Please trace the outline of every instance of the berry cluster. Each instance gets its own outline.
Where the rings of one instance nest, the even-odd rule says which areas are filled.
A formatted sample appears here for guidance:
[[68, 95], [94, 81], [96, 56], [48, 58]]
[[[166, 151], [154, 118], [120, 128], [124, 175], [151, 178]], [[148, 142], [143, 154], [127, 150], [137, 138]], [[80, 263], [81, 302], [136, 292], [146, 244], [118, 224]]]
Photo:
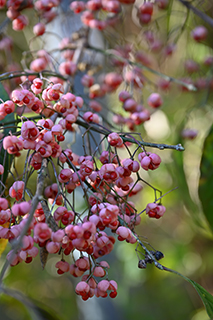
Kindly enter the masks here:
[[[112, 251], [116, 240], [133, 244], [139, 241], [135, 229], [141, 220], [141, 213], [145, 211], [148, 217], [158, 219], [162, 217], [166, 209], [161, 202], [162, 195], [157, 199], [156, 189], [142, 178], [144, 170], [156, 170], [161, 164], [161, 157], [153, 152], [147, 152], [146, 147], [154, 146], [162, 150], [165, 146], [145, 143], [135, 132], [139, 126], [150, 119], [152, 113], [163, 105], [162, 92], [170, 90], [172, 79], [151, 68], [155, 65], [155, 60], [157, 54], [164, 58], [172, 55], [176, 47], [176, 43], [164, 44], [152, 30], [146, 29], [143, 33], [144, 46], [132, 45], [127, 41], [101, 53], [106, 55], [108, 69], [97, 76], [99, 69], [96, 64], [85, 58], [84, 52], [94, 53], [101, 50], [89, 45], [89, 30], [95, 28], [101, 31], [117, 27], [126, 7], [134, 4], [135, 0], [91, 0], [86, 2], [80, 1], [72, 1], [69, 8], [76, 14], [80, 14], [84, 29], [72, 34], [69, 38], [63, 38], [58, 49], [63, 58], [55, 67], [51, 53], [43, 49], [35, 50], [26, 62], [27, 68], [22, 72], [17, 72], [17, 66], [12, 67], [10, 76], [16, 78], [16, 87], [7, 87], [10, 98], [1, 100], [0, 109], [0, 119], [6, 126], [8, 117], [16, 115], [13, 119], [15, 130], [1, 132], [1, 151], [4, 156], [4, 164], [9, 159], [15, 163], [15, 158], [26, 154], [24, 173], [10, 175], [15, 179], [7, 191], [7, 182], [8, 172], [4, 172], [4, 166], [0, 164], [1, 185], [0, 208], [0, 239], [6, 239], [10, 242], [19, 244], [8, 253], [7, 258], [11, 267], [23, 262], [29, 263], [41, 252], [43, 267], [49, 254], [56, 254], [61, 257], [55, 266], [59, 275], [69, 273], [75, 277], [82, 277], [76, 287], [76, 293], [86, 300], [93, 296], [114, 298], [118, 294], [116, 281], [108, 279], [108, 263], [100, 259]], [[6, 15], [12, 22], [12, 26], [15, 31], [23, 30], [28, 24], [27, 11], [34, 10], [39, 19], [33, 27], [34, 38], [41, 39], [46, 33], [46, 24], [52, 21], [57, 15], [57, 10], [60, 5], [60, 0], [42, 0], [34, 1], [11, 0], [1, 2], [1, 8], [6, 7]], [[147, 2], [133, 8], [137, 11], [135, 18], [140, 25], [149, 25], [155, 15], [161, 10], [166, 10], [169, 4], [169, 0], [156, 0], [155, 4]], [[131, 198], [142, 191], [144, 184], [151, 186], [155, 193], [155, 198], [142, 212], [138, 212]], [[70, 145], [64, 143], [69, 134], [77, 135], [80, 131], [82, 136], [83, 154], [76, 154]], [[106, 103], [102, 98], [114, 94], [117, 99], [109, 122], [104, 113]], [[192, 38], [199, 43], [207, 38], [207, 30], [201, 26], [194, 29], [191, 33]], [[84, 212], [79, 212], [73, 199], [77, 190], [81, 190], [86, 203]], [[84, 96], [75, 93], [73, 84], [77, 74], [81, 76], [81, 84], [84, 90]], [[186, 60], [185, 70], [190, 74], [200, 71], [198, 65], [192, 60]], [[154, 80], [149, 80], [143, 69], [159, 76], [154, 89], [150, 92], [149, 84]], [[0, 49], [12, 50], [12, 40], [5, 36], [0, 41]], [[38, 177], [36, 192], [30, 192], [29, 181], [35, 171]], [[189, 91], [193, 86], [191, 80], [176, 81]], [[193, 131], [183, 131], [183, 137], [193, 139], [197, 134]], [[144, 99], [143, 92], [147, 84], [149, 88], [148, 98]], [[204, 61], [207, 67], [211, 67], [213, 59], [209, 58]], [[74, 258], [73, 251], [79, 251], [80, 258]], [[178, 150], [183, 150], [179, 146], [166, 146]], [[200, 81], [198, 87], [210, 85]], [[70, 263], [70, 254], [74, 260]], [[50, 171], [54, 178], [50, 178]]]
[[[54, 214], [48, 217], [44, 205], [40, 201], [33, 215], [32, 222], [23, 238], [21, 246], [17, 252], [10, 251], [7, 257], [12, 267], [23, 261], [29, 263], [38, 253], [40, 247], [52, 254], [61, 254], [62, 258], [56, 265], [57, 272], [61, 274], [68, 272], [76, 277], [81, 277], [86, 271], [90, 271], [76, 287], [76, 292], [85, 300], [94, 295], [104, 297], [108, 296], [106, 291], [110, 291], [109, 297], [115, 297], [117, 293], [117, 286], [114, 281], [102, 280], [98, 284], [96, 278], [105, 276], [109, 267], [105, 261], [97, 262], [97, 259], [106, 255], [112, 251], [116, 239], [113, 235], [118, 234], [118, 240], [133, 243], [137, 241], [134, 229], [140, 222], [141, 218], [137, 211], [133, 202], [128, 199], [141, 191], [140, 178], [135, 179], [136, 174], [140, 177], [139, 172], [140, 168], [153, 170], [159, 167], [161, 160], [158, 154], [143, 152], [138, 155], [139, 162], [133, 158], [120, 159], [116, 149], [125, 147], [125, 137], [117, 133], [104, 130], [100, 131], [104, 136], [107, 147], [103, 152], [98, 151], [91, 155], [81, 156], [73, 153], [71, 149], [63, 150], [60, 144], [67, 132], [76, 130], [75, 126], [81, 121], [87, 126], [99, 124], [92, 118], [88, 117], [88, 111], [82, 114], [82, 120], [79, 120], [79, 113], [84, 103], [83, 99], [69, 92], [64, 94], [64, 87], [60, 83], [46, 84], [41, 78], [35, 78], [29, 89], [15, 89], [11, 94], [12, 99], [2, 103], [1, 107], [3, 119], [17, 108], [26, 107], [32, 111], [41, 114], [43, 118], [35, 122], [22, 117], [21, 133], [11, 134], [3, 138], [3, 148], [10, 154], [16, 157], [21, 155], [22, 150], [29, 150], [28, 165], [28, 171], [42, 169], [42, 164], [45, 159], [57, 158], [59, 171], [55, 182], [44, 189], [44, 194]], [[26, 201], [27, 182], [17, 179], [9, 189], [10, 200], [1, 197], [0, 220], [0, 238], [12, 241], [19, 238], [29, 216], [32, 203], [32, 200]], [[77, 188], [84, 188], [83, 185], [89, 186], [86, 195], [88, 207], [88, 213], [84, 218], [76, 211], [72, 204], [67, 204], [66, 193], [71, 194]], [[70, 264], [64, 260], [64, 256], [70, 255], [74, 250], [81, 251], [81, 256], [74, 264]], [[163, 215], [165, 208], [154, 215], [149, 209], [150, 203], [147, 207], [147, 214], [151, 217], [158, 218]], [[56, 125], [49, 116], [56, 112], [62, 118]], [[104, 229], [111, 229], [112, 235], [107, 234]], [[5, 170], [1, 166], [1, 175]], [[9, 203], [13, 203], [10, 210]]]

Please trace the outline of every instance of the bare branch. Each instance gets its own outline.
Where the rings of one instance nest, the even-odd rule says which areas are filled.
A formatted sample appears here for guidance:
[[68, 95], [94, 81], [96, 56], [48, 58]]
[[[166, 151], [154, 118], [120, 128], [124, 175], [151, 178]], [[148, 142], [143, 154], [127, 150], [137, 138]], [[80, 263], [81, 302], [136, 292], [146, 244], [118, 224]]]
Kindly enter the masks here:
[[180, 4], [181, 3], [186, 7], [192, 11], [205, 22], [209, 24], [212, 28], [213, 26], [213, 19], [209, 16], [192, 5], [191, 4], [190, 2], [183, 0], [179, 0]]

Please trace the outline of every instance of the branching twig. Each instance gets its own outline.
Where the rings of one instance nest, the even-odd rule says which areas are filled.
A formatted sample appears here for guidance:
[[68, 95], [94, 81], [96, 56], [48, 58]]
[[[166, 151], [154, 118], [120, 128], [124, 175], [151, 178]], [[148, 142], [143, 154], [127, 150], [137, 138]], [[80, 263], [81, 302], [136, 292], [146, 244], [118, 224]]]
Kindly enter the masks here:
[[[184, 147], [181, 144], [173, 145], [162, 144], [139, 141], [138, 140], [127, 137], [126, 136], [125, 134], [120, 134], [124, 142], [138, 143], [138, 145], [142, 145], [143, 146], [157, 148], [161, 150], [168, 149], [173, 149], [179, 151], [184, 151]], [[106, 136], [110, 134], [108, 133], [111, 133], [111, 131], [107, 130], [107, 131], [99, 127], [98, 124], [89, 124], [79, 119], [75, 122], [80, 126], [86, 128], [84, 129], [88, 129], [88, 128], [93, 131], [97, 132]]]
[[185, 87], [190, 91], [197, 91], [197, 89], [194, 85], [185, 83], [185, 82], [170, 76], [164, 74], [151, 68], [144, 65], [140, 63], [129, 60], [122, 57], [118, 56], [114, 50], [102, 50], [102, 49], [91, 46], [90, 46], [87, 48], [101, 53], [104, 55], [112, 56], [119, 60], [124, 62], [127, 63], [132, 66], [136, 66], [140, 68], [150, 72], [164, 79], [169, 82], [174, 82]]
[[212, 28], [213, 26], [213, 19], [209, 16], [195, 7], [188, 1], [182, 0], [177, 0], [181, 3], [186, 7], [192, 11], [199, 17], [204, 21], [210, 25]]
[[[40, 73], [39, 72], [27, 71], [14, 71], [12, 72], [7, 72], [0, 75], [0, 81], [7, 80], [14, 78], [20, 77], [23, 76], [27, 76], [34, 75], [39, 77], [40, 75]], [[50, 70], [46, 70], [42, 71], [42, 74], [46, 76], [54, 76], [62, 79], [66, 81], [67, 79], [67, 78], [58, 73], [55, 72]]]
[[[39, 311], [39, 308], [28, 298], [20, 292], [14, 289], [7, 288], [2, 286], [0, 286], [0, 293], [6, 294], [7, 295], [19, 301], [26, 307], [29, 309], [30, 309], [32, 318], [35, 320], [37, 320], [41, 319]], [[33, 316], [32, 314], [33, 312]]]

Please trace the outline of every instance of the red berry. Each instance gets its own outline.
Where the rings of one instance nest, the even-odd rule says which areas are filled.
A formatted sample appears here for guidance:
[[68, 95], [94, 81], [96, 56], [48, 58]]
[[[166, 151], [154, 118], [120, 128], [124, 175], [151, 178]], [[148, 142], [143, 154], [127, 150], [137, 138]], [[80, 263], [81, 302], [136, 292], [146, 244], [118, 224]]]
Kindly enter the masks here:
[[47, 152], [46, 151], [44, 147], [41, 147], [39, 150], [40, 154], [43, 155]]
[[145, 3], [139, 7], [139, 12], [142, 14], [147, 14], [151, 16], [153, 13], [153, 4], [149, 2], [147, 2]]
[[88, 240], [91, 236], [91, 232], [87, 230], [88, 231], [85, 231], [83, 236], [84, 238], [84, 239]]
[[207, 35], [207, 29], [203, 26], [197, 26], [191, 33], [192, 36], [195, 41], [200, 42], [206, 39]]
[[64, 135], [59, 135], [58, 137], [57, 135], [57, 139], [60, 143], [60, 141], [64, 141], [65, 139]]
[[115, 298], [117, 296], [117, 292], [116, 291], [112, 291], [109, 295], [111, 298]]

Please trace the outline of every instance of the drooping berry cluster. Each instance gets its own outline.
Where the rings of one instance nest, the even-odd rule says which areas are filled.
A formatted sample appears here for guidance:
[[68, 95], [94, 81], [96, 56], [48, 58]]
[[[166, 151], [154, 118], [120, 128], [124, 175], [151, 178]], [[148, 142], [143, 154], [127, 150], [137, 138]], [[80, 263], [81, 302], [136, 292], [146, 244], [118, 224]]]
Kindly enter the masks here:
[[[134, 228], [141, 220], [133, 202], [129, 201], [130, 197], [136, 194], [142, 189], [142, 185], [135, 178], [135, 174], [139, 174], [140, 168], [154, 170], [159, 166], [161, 161], [159, 155], [142, 152], [138, 156], [138, 161], [130, 158], [122, 159], [110, 149], [122, 148], [125, 144], [125, 136], [97, 127], [108, 145], [108, 150], [98, 151], [94, 155], [80, 156], [73, 153], [71, 149], [63, 150], [60, 144], [67, 132], [75, 130], [74, 126], [78, 125], [79, 109], [83, 107], [84, 102], [82, 98], [71, 93], [63, 94], [64, 90], [60, 83], [50, 84], [43, 88], [45, 82], [35, 77], [29, 90], [25, 89], [14, 90], [11, 95], [12, 99], [2, 103], [2, 117], [5, 116], [9, 106], [20, 108], [24, 106], [36, 113], [41, 113], [44, 117], [36, 122], [22, 118], [21, 134], [9, 135], [3, 138], [3, 148], [14, 157], [18, 157], [24, 149], [30, 151], [28, 162], [29, 170], [38, 170], [42, 168], [42, 163], [44, 159], [58, 158], [60, 171], [56, 177], [57, 183], [51, 184], [45, 188], [44, 195], [49, 202], [54, 213], [49, 223], [43, 204], [39, 203], [33, 215], [33, 219], [27, 233], [24, 237], [21, 247], [17, 252], [10, 251], [7, 257], [12, 267], [23, 261], [29, 263], [38, 253], [38, 247], [45, 248], [46, 252], [53, 254], [61, 253], [62, 259], [56, 265], [59, 274], [68, 272], [76, 277], [81, 277], [86, 271], [90, 271], [76, 287], [76, 291], [85, 300], [94, 295], [103, 297], [107, 296], [107, 290], [111, 291], [110, 297], [116, 297], [117, 287], [114, 281], [102, 280], [98, 284], [94, 277], [104, 277], [109, 267], [107, 263], [97, 262], [97, 259], [111, 252], [115, 241], [114, 233], [118, 234], [118, 240], [133, 243], [137, 241]], [[10, 211], [8, 200], [1, 198], [0, 225], [0, 238], [11, 241], [19, 237], [29, 216], [32, 200], [26, 201], [27, 182], [17, 179], [9, 189], [10, 203], [13, 203]], [[83, 218], [71, 204], [67, 205], [66, 192], [70, 194], [77, 188], [84, 188], [83, 185], [88, 186], [87, 195], [88, 214]], [[63, 257], [68, 255], [75, 250], [81, 251], [81, 256], [73, 265], [65, 261]], [[61, 119], [56, 125], [49, 117], [57, 111]], [[82, 117], [86, 126], [91, 122], [94, 127], [98, 123], [87, 118], [88, 111]], [[148, 216], [159, 218], [160, 214], [152, 215], [147, 211]], [[110, 229], [114, 235], [110, 235], [103, 230]], [[96, 164], [99, 159], [100, 165]], [[10, 227], [5, 226], [8, 222]]]
[[[163, 105], [162, 91], [169, 91], [173, 79], [151, 69], [155, 64], [155, 53], [165, 57], [172, 56], [177, 44], [171, 42], [165, 45], [152, 30], [146, 29], [143, 34], [144, 47], [133, 45], [126, 41], [121, 45], [116, 45], [104, 53], [107, 57], [108, 69], [97, 77], [95, 63], [84, 60], [84, 52], [94, 53], [99, 49], [89, 45], [88, 36], [90, 28], [101, 30], [116, 27], [125, 11], [125, 4], [132, 5], [134, 0], [113, 1], [109, 0], [92, 0], [86, 2], [72, 1], [69, 8], [76, 14], [80, 13], [82, 22], [86, 28], [61, 41], [58, 49], [63, 57], [63, 61], [58, 62], [58, 67], [54, 66], [51, 53], [43, 49], [35, 50], [27, 62], [27, 71], [12, 74], [20, 86], [10, 92], [10, 98], [0, 103], [0, 120], [6, 123], [9, 115], [16, 113], [18, 118], [13, 122], [17, 129], [1, 135], [1, 146], [6, 159], [10, 155], [11, 159], [21, 156], [24, 150], [28, 151], [26, 158], [24, 171], [14, 176], [14, 180], [7, 193], [3, 181], [0, 202], [0, 239], [7, 239], [11, 242], [19, 239], [22, 245], [10, 251], [7, 257], [12, 267], [24, 261], [29, 264], [41, 251], [43, 257], [41, 263], [45, 266], [47, 254], [56, 254], [61, 257], [55, 266], [58, 274], [69, 273], [75, 277], [82, 277], [76, 287], [76, 293], [86, 300], [93, 296], [114, 298], [117, 294], [117, 285], [115, 281], [108, 278], [109, 263], [100, 259], [112, 251], [116, 240], [135, 244], [138, 239], [135, 228], [141, 222], [141, 213], [145, 212], [151, 218], [160, 219], [166, 210], [156, 195], [153, 202], [148, 204], [143, 211], [138, 213], [132, 198], [143, 189], [143, 184], [150, 184], [142, 179], [143, 171], [154, 170], [161, 165], [161, 157], [155, 153], [146, 151], [143, 140], [138, 141], [135, 134], [125, 133], [127, 127], [132, 132], [137, 130], [139, 126], [150, 119], [151, 113]], [[55, 19], [60, 0], [44, 0], [32, 1], [10, 0], [1, 2], [1, 8], [7, 7], [7, 15], [12, 22], [13, 30], [20, 31], [28, 25], [27, 15], [21, 13], [26, 9], [35, 10], [40, 20], [33, 26], [33, 33], [37, 38], [45, 35], [46, 24]], [[147, 2], [133, 8], [137, 10], [136, 20], [144, 27], [151, 23], [156, 11], [168, 8], [168, 0], [156, 0], [156, 4]], [[48, 170], [53, 174], [54, 180], [47, 175], [43, 177], [43, 192], [33, 212], [32, 208], [38, 189], [34, 194], [29, 188], [29, 180], [33, 179], [32, 173], [36, 171], [40, 181], [43, 174], [44, 164], [48, 164]], [[69, 133], [82, 134], [83, 154], [74, 153], [71, 146], [62, 144]], [[114, 107], [110, 108], [114, 115], [107, 119], [104, 114], [106, 103], [101, 98], [114, 93], [117, 99]], [[156, 80], [155, 88], [144, 101], [143, 90], [154, 80], [149, 80], [143, 69], [157, 75], [161, 79]], [[73, 195], [80, 189], [85, 201], [84, 212], [79, 212], [69, 195]], [[208, 33], [204, 27], [196, 27], [191, 34], [192, 38], [198, 42], [204, 41]], [[77, 74], [81, 76], [81, 84], [84, 89], [84, 97], [74, 93], [73, 84]], [[185, 62], [185, 70], [190, 74], [200, 71], [197, 65], [192, 59]], [[12, 43], [9, 37], [1, 37], [0, 48], [11, 50]], [[193, 81], [182, 81], [183, 88], [190, 90]], [[194, 132], [184, 131], [183, 136], [190, 139], [196, 137]], [[70, 256], [75, 251], [79, 251], [80, 257], [70, 261]], [[207, 68], [213, 64], [210, 57], [204, 61]], [[0, 176], [4, 176], [4, 166], [0, 164]], [[200, 82], [198, 88], [206, 87], [210, 84]], [[29, 220], [30, 224], [24, 236], [22, 233]], [[126, 151], [126, 155], [122, 158], [119, 150]], [[135, 145], [133, 152], [129, 145]], [[98, 134], [98, 138], [94, 137], [93, 133]], [[79, 41], [83, 46], [79, 48]], [[81, 53], [76, 57], [80, 49]]]

